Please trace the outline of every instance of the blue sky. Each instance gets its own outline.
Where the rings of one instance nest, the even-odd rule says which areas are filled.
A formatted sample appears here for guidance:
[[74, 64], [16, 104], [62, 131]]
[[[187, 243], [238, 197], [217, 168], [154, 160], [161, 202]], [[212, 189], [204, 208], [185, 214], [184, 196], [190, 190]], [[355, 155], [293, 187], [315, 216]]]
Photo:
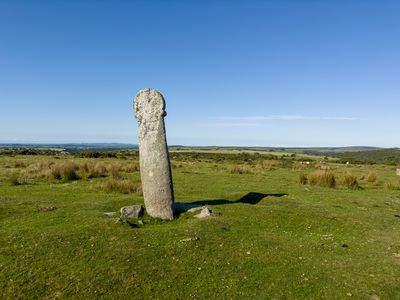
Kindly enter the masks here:
[[120, 142], [137, 143], [137, 128], [132, 109], [133, 96], [142, 88], [153, 87], [162, 92], [167, 102], [166, 124], [169, 144], [199, 145], [296, 146], [338, 146], [355, 145], [400, 146], [400, 3], [396, 1], [315, 1], [233, 1], [23, 1], [0, 1], [0, 142]]

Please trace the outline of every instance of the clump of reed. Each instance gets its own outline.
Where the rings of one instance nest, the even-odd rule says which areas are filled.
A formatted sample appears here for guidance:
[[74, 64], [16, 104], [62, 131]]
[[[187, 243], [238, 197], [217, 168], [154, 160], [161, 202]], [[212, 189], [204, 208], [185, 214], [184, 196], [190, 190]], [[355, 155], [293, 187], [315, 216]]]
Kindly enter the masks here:
[[400, 190], [400, 183], [390, 182], [389, 182], [385, 184], [386, 189], [390, 190], [394, 190], [396, 191]]
[[367, 182], [373, 183], [377, 181], [377, 177], [376, 173], [372, 172], [369, 172], [366, 178]]
[[249, 167], [244, 166], [240, 165], [235, 165], [230, 171], [231, 174], [251, 174], [251, 169], [250, 171]]
[[8, 177], [8, 181], [11, 186], [15, 186], [20, 185], [22, 184], [17, 173], [13, 173]]
[[270, 171], [271, 170], [275, 170], [276, 168], [277, 163], [272, 161], [265, 160], [261, 162], [255, 165], [257, 166], [254, 166], [258, 169]]
[[360, 189], [360, 186], [357, 180], [357, 177], [351, 173], [350, 172], [346, 172], [341, 179], [341, 184], [346, 187], [350, 189], [357, 190], [355, 189]]
[[332, 171], [328, 170], [324, 170], [326, 171], [316, 171], [312, 173], [307, 176], [307, 180], [310, 185], [317, 186], [332, 188], [336, 188], [336, 179], [335, 175]]
[[142, 193], [141, 185], [130, 180], [124, 179], [122, 179], [110, 178], [101, 184], [101, 187], [104, 191], [109, 192], [116, 192], [126, 194], [134, 194], [141, 195]]
[[335, 175], [333, 171], [329, 170], [319, 170], [309, 174], [301, 173], [298, 180], [300, 184], [304, 185], [308, 184], [312, 186], [319, 186], [323, 187], [334, 188], [340, 185], [353, 190], [361, 189], [356, 176], [349, 172], [347, 172], [341, 176]]

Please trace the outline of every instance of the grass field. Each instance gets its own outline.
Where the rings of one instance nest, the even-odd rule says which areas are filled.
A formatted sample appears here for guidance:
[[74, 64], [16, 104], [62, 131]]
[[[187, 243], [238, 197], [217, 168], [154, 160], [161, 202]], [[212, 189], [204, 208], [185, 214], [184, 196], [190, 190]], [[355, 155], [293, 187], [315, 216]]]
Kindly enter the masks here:
[[[152, 220], [145, 216], [143, 226], [115, 222], [114, 218], [105, 216], [102, 212], [119, 210], [121, 206], [144, 203], [140, 191], [137, 155], [115, 158], [79, 158], [71, 156], [0, 156], [0, 299], [61, 299], [65, 298], [88, 299], [188, 299], [400, 299], [400, 181], [395, 175], [396, 167], [381, 165], [346, 165], [330, 162], [323, 165], [336, 175], [338, 184], [333, 188], [299, 183], [300, 174], [311, 174], [320, 168], [319, 159], [307, 166], [288, 159], [267, 160], [263, 157], [248, 155], [245, 161], [239, 156], [221, 155], [217, 157], [182, 153], [178, 156], [171, 154], [176, 202], [208, 204], [214, 215], [207, 219], [196, 219], [187, 214], [169, 222]], [[55, 166], [69, 163], [77, 171], [77, 177], [54, 174]], [[340, 183], [345, 173], [352, 173], [361, 188], [351, 189]], [[110, 180], [131, 182], [133, 187], [116, 189], [108, 188]], [[260, 193], [256, 199], [247, 197], [249, 193]], [[83, 174], [85, 162], [89, 166]]]

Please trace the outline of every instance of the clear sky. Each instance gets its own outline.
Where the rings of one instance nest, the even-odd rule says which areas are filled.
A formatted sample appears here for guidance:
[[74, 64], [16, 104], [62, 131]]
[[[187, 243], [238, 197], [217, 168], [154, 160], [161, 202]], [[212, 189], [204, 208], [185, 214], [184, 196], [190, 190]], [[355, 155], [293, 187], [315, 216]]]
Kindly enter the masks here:
[[0, 142], [120, 142], [137, 143], [137, 127], [132, 108], [133, 97], [141, 88], [152, 87], [161, 91], [167, 102], [166, 124], [169, 144], [198, 145], [299, 146], [340, 146], [353, 145], [400, 146], [400, 1], [339, 0], [309, 1], [293, 0], [259, 1], [255, 0], [197, 1], [74, 1], [36, 1], [0, 0]]

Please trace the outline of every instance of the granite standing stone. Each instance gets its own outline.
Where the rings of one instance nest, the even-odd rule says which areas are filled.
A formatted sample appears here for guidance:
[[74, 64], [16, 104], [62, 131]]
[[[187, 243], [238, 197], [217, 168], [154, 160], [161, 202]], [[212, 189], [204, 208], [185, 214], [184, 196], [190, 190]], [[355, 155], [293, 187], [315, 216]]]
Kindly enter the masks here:
[[139, 144], [140, 166], [141, 180], [145, 206], [148, 214], [153, 217], [163, 219], [173, 219], [173, 210], [174, 198], [172, 177], [166, 138], [164, 119], [166, 115], [164, 98], [159, 92], [153, 89], [146, 88], [138, 92], [134, 100], [134, 108], [135, 116], [138, 122], [139, 132]]

